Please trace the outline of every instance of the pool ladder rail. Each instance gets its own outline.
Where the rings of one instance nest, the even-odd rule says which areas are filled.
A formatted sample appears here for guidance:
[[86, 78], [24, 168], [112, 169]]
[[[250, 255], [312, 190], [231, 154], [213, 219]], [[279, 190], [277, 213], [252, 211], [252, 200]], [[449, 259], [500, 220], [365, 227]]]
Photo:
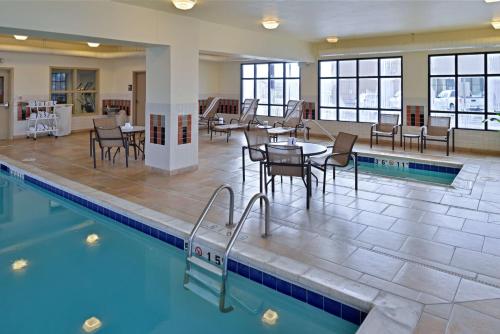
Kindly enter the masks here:
[[[234, 204], [234, 190], [228, 185], [220, 185], [214, 192], [191, 232], [188, 242], [186, 257], [186, 266], [184, 278], [184, 287], [214, 305], [218, 307], [221, 312], [226, 313], [232, 311], [234, 307], [226, 305], [226, 286], [228, 274], [228, 261], [229, 255], [248, 216], [255, 202], [259, 199], [263, 200], [265, 204], [265, 214], [264, 227], [261, 226], [261, 234], [263, 238], [269, 236], [270, 212], [269, 201], [266, 195], [259, 193], [254, 195], [250, 200], [245, 209], [239, 221], [235, 226], [233, 220]], [[193, 243], [196, 235], [208, 212], [218, 195], [225, 189], [229, 192], [230, 207], [229, 208], [229, 220], [225, 227], [234, 227], [231, 237], [225, 249], [222, 265], [218, 265], [208, 262], [201, 258], [193, 254]]]

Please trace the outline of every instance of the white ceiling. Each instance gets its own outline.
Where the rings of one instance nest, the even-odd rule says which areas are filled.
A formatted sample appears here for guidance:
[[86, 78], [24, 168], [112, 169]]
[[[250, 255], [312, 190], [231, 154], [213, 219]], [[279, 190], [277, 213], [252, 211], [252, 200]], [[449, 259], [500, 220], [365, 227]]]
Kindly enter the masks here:
[[341, 38], [423, 32], [488, 26], [490, 21], [494, 18], [500, 19], [500, 3], [486, 3], [482, 0], [321, 0], [283, 0], [277, 1], [255, 0], [198, 0], [198, 4], [190, 11], [177, 10], [169, 0], [114, 0], [116, 1], [198, 18], [204, 20], [254, 30], [264, 30], [259, 23], [263, 18], [277, 16], [281, 22], [279, 29], [268, 33], [287, 33], [308, 41], [319, 41], [328, 36], [337, 36]]

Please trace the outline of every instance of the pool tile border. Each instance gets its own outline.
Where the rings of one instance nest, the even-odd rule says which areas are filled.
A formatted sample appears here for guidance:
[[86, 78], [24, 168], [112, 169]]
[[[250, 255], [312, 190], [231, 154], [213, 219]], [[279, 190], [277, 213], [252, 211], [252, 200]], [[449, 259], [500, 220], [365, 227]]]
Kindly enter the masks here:
[[[281, 293], [317, 308], [354, 324], [360, 326], [368, 314], [358, 309], [325, 296], [250, 266], [228, 258], [228, 270], [243, 277]], [[50, 192], [84, 207], [90, 210], [130, 227], [177, 248], [184, 251], [186, 246], [186, 241], [183, 239], [117, 212], [56, 187], [24, 173], [20, 175], [15, 176], [20, 176], [25, 182]], [[10, 174], [13, 172], [11, 168], [4, 164], [0, 164], [0, 170]]]
[[[400, 158], [400, 160], [404, 160], [408, 162], [408, 166], [410, 169], [425, 170], [444, 173], [458, 175], [461, 169], [461, 168], [446, 166], [437, 163], [433, 164], [429, 163], [421, 163], [417, 162], [404, 158]], [[368, 163], [374, 164], [376, 159], [377, 158], [367, 156], [359, 155], [358, 157], [358, 161]], [[387, 160], [391, 160], [391, 157], [387, 157]]]

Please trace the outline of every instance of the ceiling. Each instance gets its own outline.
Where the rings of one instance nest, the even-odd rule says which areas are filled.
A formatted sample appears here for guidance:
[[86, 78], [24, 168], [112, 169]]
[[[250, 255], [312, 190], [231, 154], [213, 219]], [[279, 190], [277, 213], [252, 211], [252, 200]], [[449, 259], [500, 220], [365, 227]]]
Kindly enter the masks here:
[[115, 1], [197, 18], [199, 19], [257, 31], [263, 31], [260, 22], [263, 18], [277, 16], [282, 23], [276, 31], [268, 31], [275, 34], [284, 33], [296, 36], [297, 38], [313, 42], [323, 40], [328, 36], [337, 36], [341, 38], [361, 37], [460, 29], [472, 27], [486, 27], [493, 18], [500, 18], [500, 3], [486, 3], [482, 0], [320, 0], [283, 0], [277, 1], [255, 0], [200, 0], [192, 10], [186, 11], [177, 10], [169, 0], [113, 0]]

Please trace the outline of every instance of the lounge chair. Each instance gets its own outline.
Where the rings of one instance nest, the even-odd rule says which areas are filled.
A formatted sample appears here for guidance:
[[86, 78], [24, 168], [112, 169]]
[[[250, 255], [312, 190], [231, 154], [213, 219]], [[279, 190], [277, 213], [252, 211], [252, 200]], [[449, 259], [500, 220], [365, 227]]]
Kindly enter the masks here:
[[276, 140], [278, 136], [288, 133], [291, 135], [293, 133], [296, 138], [299, 129], [304, 128], [304, 124], [302, 122], [302, 112], [303, 100], [289, 100], [286, 107], [285, 116], [283, 120], [274, 123], [273, 128], [268, 130], [271, 137]]
[[93, 164], [96, 169], [96, 141], [98, 142], [101, 149], [101, 160], [104, 160], [104, 151], [106, 151], [109, 160], [111, 160], [111, 149], [116, 148], [115, 154], [113, 156], [113, 165], [116, 155], [123, 146], [125, 153], [125, 161], [127, 169], [128, 167], [128, 141], [121, 131], [121, 127], [116, 124], [116, 120], [113, 116], [112, 118], [97, 118], [93, 120], [96, 137], [92, 142]]
[[268, 181], [265, 180], [266, 191], [267, 193], [268, 184], [271, 183], [273, 194], [275, 190], [275, 177], [278, 176], [300, 177], [305, 185], [307, 193], [306, 198], [306, 205], [308, 210], [310, 205], [311, 188], [308, 176], [310, 172], [311, 165], [307, 163], [306, 158], [303, 153], [303, 148], [300, 146], [292, 146], [272, 144], [266, 144], [266, 150], [267, 160], [265, 164], [267, 173], [272, 178]]
[[347, 167], [352, 156], [355, 164], [355, 188], [357, 191], [358, 185], [357, 153], [353, 153], [353, 148], [358, 136], [342, 132], [339, 132], [332, 148], [332, 153], [326, 157], [311, 158], [311, 162], [312, 166], [322, 171], [323, 173], [323, 193], [325, 193], [326, 185], [326, 175], [328, 166], [333, 166], [333, 179], [335, 179], [335, 167]]
[[209, 98], [209, 102], [208, 105], [204, 111], [202, 115], [199, 116], [199, 120], [198, 121], [199, 127], [203, 126], [207, 126], [207, 134], [208, 132], [209, 134], [211, 125], [218, 119], [217, 113], [219, 106], [221, 98], [219, 97], [215, 97], [213, 98]]
[[373, 136], [377, 137], [376, 138], [376, 144], [378, 144], [378, 137], [387, 137], [392, 139], [392, 150], [394, 150], [395, 142], [395, 137], [398, 132], [399, 124], [399, 115], [395, 114], [380, 114], [380, 122], [372, 125], [370, 131], [370, 148], [372, 148], [373, 142]]
[[420, 146], [421, 154], [426, 146], [427, 141], [446, 142], [446, 155], [449, 156], [449, 142], [451, 129], [450, 128], [450, 117], [442, 116], [429, 116], [428, 121], [428, 126], [421, 126], [421, 140], [422, 142]]
[[213, 133], [226, 133], [226, 142], [228, 142], [232, 130], [240, 129], [245, 128], [249, 129], [251, 124], [253, 123], [258, 105], [259, 99], [246, 99], [244, 102], [238, 119], [231, 119], [229, 124], [213, 124], [210, 129], [210, 138], [212, 141]]

